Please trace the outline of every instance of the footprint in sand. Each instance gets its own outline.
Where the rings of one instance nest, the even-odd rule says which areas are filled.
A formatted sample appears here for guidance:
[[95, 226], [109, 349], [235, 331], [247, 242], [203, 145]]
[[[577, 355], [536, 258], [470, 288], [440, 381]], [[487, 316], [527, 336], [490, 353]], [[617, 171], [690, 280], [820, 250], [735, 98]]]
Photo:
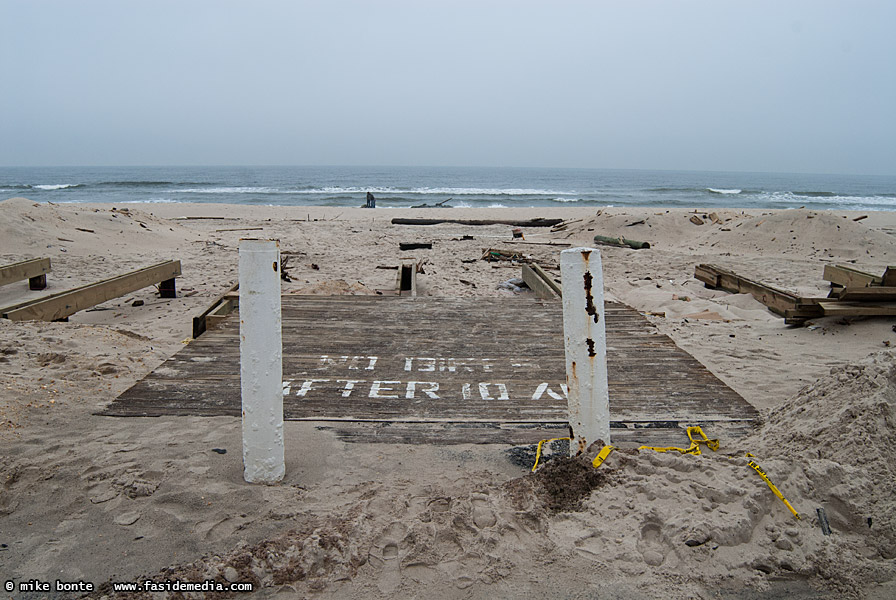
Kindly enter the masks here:
[[638, 543], [638, 549], [641, 553], [646, 564], [653, 566], [659, 566], [665, 561], [665, 548], [662, 542], [662, 532], [659, 524], [654, 522], [648, 522], [641, 528], [641, 537]]
[[379, 540], [369, 551], [369, 564], [382, 568], [377, 585], [381, 592], [388, 594], [396, 592], [401, 582], [400, 565], [401, 541], [406, 535], [407, 531], [404, 525], [400, 523], [393, 523], [382, 535]]
[[493, 527], [497, 521], [496, 515], [490, 508], [487, 495], [482, 494], [474, 494], [471, 499], [472, 510], [471, 517], [474, 524], [477, 528], [482, 529]]

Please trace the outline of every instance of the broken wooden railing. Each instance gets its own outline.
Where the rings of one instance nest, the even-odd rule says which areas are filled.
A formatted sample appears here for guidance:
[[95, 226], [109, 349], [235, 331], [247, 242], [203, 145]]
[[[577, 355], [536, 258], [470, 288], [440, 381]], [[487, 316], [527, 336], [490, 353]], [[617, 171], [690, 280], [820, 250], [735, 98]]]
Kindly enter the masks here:
[[164, 298], [176, 298], [175, 278], [181, 274], [181, 262], [170, 260], [158, 264], [94, 283], [1, 309], [0, 316], [14, 321], [31, 320], [51, 321], [62, 320], [77, 312], [132, 292], [158, 283], [160, 296]]

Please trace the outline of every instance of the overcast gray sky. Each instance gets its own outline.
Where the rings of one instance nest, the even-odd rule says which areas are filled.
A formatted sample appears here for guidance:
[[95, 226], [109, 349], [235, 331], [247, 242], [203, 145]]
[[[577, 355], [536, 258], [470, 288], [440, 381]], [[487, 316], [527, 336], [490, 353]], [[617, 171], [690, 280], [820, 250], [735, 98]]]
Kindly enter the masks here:
[[890, 1], [565, 1], [273, 1], [66, 1], [0, 0], [0, 165], [481, 165], [896, 174], [896, 2]]

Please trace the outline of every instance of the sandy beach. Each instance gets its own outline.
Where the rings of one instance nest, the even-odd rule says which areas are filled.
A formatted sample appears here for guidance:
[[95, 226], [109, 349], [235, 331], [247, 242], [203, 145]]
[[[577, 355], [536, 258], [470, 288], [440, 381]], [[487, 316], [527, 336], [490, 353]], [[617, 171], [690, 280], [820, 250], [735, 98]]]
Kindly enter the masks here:
[[[706, 262], [805, 296], [827, 296], [824, 265], [844, 264], [879, 275], [896, 262], [896, 212], [825, 212], [805, 210], [740, 210], [712, 208], [353, 209], [202, 204], [53, 205], [17, 198], [0, 202], [0, 265], [45, 256], [53, 260], [46, 291], [30, 292], [25, 281], [0, 287], [0, 308], [169, 259], [181, 260], [177, 299], [162, 299], [152, 286], [73, 315], [68, 322], [0, 321], [0, 569], [3, 581], [92, 582], [91, 598], [180, 597], [174, 593], [114, 593], [111, 583], [139, 581], [251, 582], [259, 598], [772, 598], [893, 598], [896, 592], [896, 337], [893, 318], [829, 317], [792, 327], [751, 296], [708, 289], [694, 277], [694, 266]], [[395, 286], [395, 267], [401, 261], [400, 242], [432, 242], [432, 248], [412, 251], [425, 269], [418, 277], [419, 295], [440, 297], [515, 296], [498, 285], [519, 274], [519, 269], [479, 260], [485, 247], [512, 249], [556, 265], [562, 245], [591, 246], [595, 234], [650, 241], [650, 250], [602, 247], [606, 299], [630, 305], [760, 411], [761, 421], [746, 439], [720, 440], [720, 450], [696, 456], [633, 450], [613, 453], [577, 506], [556, 507], [546, 489], [551, 463], [535, 475], [509, 459], [505, 444], [424, 445], [348, 443], [309, 422], [286, 422], [286, 477], [280, 486], [248, 485], [242, 478], [240, 419], [231, 417], [118, 418], [93, 415], [183, 347], [192, 336], [192, 319], [238, 280], [238, 239], [252, 237], [279, 239], [292, 281], [282, 283], [283, 294], [369, 294]], [[524, 228], [525, 244], [513, 244], [510, 225], [392, 225], [395, 217], [470, 219], [562, 218], [565, 229]], [[802, 516], [797, 521], [748, 464], [748, 451]], [[20, 593], [6, 589], [8, 597], [81, 597], [81, 592]], [[833, 534], [824, 536], [815, 513], [824, 507]]]

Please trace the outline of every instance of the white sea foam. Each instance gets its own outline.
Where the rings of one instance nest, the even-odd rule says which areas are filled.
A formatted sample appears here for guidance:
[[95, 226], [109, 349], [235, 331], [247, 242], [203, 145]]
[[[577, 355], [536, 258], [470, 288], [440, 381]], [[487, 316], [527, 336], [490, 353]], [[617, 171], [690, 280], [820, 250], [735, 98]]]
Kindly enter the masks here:
[[165, 193], [185, 193], [208, 194], [236, 194], [259, 193], [284, 193], [284, 191], [276, 188], [262, 187], [213, 187], [211, 188], [192, 188], [177, 190], [170, 190]]
[[742, 189], [725, 189], [707, 188], [708, 191], [712, 193], [727, 195], [734, 195], [742, 193]]
[[494, 203], [487, 206], [487, 208], [509, 208], [506, 205], [498, 203]]
[[472, 195], [495, 196], [520, 196], [524, 195], [547, 196], [553, 195], [558, 196], [571, 195], [575, 192], [522, 188], [477, 188], [455, 187], [429, 187], [407, 188], [385, 187], [341, 187], [335, 186], [301, 190], [281, 190], [282, 193], [303, 194], [357, 194], [369, 192], [376, 194], [388, 195], [392, 194], [401, 195], [440, 195], [455, 196]]
[[134, 200], [120, 201], [117, 203], [124, 204], [132, 204], [155, 203], [179, 203], [179, 201], [171, 198], [152, 198], [145, 200]]
[[34, 185], [33, 188], [48, 191], [77, 187], [81, 184], [44, 184], [42, 185]]
[[844, 196], [840, 195], [828, 196], [807, 196], [788, 192], [773, 192], [760, 195], [763, 200], [772, 204], [828, 205], [834, 207], [854, 207], [858, 209], [865, 207], [878, 207], [883, 210], [892, 210], [896, 205], [896, 198], [885, 196]]
[[553, 198], [552, 201], [557, 202], [566, 203], [577, 202], [582, 201], [582, 199], [577, 197], [563, 198], [557, 197], [559, 198]]

